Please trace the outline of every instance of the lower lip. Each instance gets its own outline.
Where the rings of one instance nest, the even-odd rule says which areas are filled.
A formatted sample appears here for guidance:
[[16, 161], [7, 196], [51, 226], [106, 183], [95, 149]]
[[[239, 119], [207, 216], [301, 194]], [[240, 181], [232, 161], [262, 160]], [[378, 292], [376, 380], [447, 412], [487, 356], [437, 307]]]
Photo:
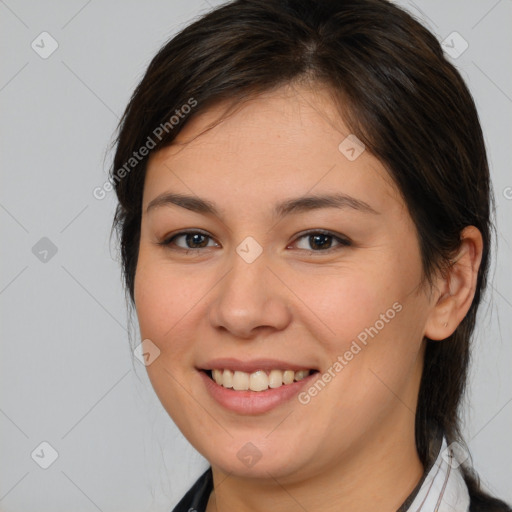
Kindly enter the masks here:
[[247, 415], [256, 414], [262, 414], [269, 411], [290, 400], [299, 393], [300, 389], [310, 383], [311, 379], [315, 377], [316, 373], [313, 373], [301, 380], [275, 388], [271, 388], [264, 391], [236, 391], [232, 389], [225, 388], [214, 381], [203, 371], [199, 371], [207, 390], [212, 397], [216, 401], [225, 408], [238, 413]]

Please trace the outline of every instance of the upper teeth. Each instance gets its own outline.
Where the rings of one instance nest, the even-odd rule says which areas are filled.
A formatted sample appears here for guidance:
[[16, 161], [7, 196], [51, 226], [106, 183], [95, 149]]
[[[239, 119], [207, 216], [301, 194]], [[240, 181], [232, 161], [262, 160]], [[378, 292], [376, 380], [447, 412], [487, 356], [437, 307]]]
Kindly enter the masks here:
[[233, 371], [226, 369], [214, 369], [211, 374], [216, 383], [226, 388], [232, 388], [235, 390], [240, 390], [263, 391], [269, 388], [277, 388], [284, 384], [290, 384], [296, 381], [302, 380], [310, 374], [310, 370], [301, 370], [297, 371], [289, 370], [282, 371], [277, 369], [270, 371], [268, 375], [265, 371], [259, 370], [250, 374], [242, 371]]

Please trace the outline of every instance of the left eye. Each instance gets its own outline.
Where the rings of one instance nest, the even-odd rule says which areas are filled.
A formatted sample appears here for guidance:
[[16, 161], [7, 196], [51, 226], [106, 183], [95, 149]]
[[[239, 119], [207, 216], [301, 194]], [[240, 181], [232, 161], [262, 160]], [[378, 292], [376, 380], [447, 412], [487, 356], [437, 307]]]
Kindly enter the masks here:
[[[305, 233], [298, 237], [294, 243], [296, 244], [303, 238], [310, 247], [299, 247], [299, 249], [311, 252], [324, 252], [337, 248], [351, 245], [350, 240], [326, 231], [313, 231]], [[171, 249], [174, 244], [178, 249], [189, 250], [196, 250], [219, 245], [214, 241], [210, 235], [197, 231], [188, 231], [179, 233], [168, 238], [159, 243], [158, 245], [167, 246]], [[182, 238], [186, 246], [181, 245], [176, 242]], [[338, 243], [333, 247], [333, 242]], [[209, 245], [210, 241], [214, 245]]]
[[[318, 231], [310, 232], [302, 235], [296, 240], [306, 239], [306, 243], [314, 250], [308, 248], [302, 247], [302, 249], [307, 250], [314, 252], [327, 251], [331, 249], [336, 249], [336, 247], [350, 246], [350, 240], [337, 236], [330, 232]], [[332, 246], [333, 241], [336, 241], [338, 245], [333, 247]]]

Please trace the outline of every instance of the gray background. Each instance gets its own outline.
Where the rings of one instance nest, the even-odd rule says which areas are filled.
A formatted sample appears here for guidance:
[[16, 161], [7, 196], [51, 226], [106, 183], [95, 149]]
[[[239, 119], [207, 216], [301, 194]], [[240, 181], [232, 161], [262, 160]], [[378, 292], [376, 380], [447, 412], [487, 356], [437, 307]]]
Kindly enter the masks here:
[[[26, 0], [0, 0], [0, 41], [2, 52], [0, 83], [1, 162], [0, 219], [2, 234], [2, 264], [0, 270], [0, 305], [2, 309], [0, 369], [0, 512], [169, 511], [208, 464], [190, 447], [168, 417], [151, 388], [143, 365], [133, 358], [128, 340], [128, 319], [114, 241], [108, 242], [115, 201], [111, 191], [103, 201], [94, 198], [91, 191], [105, 182], [112, 153], [106, 152], [118, 119], [152, 56], [171, 35], [216, 4], [202, 0], [141, 2], [113, 0], [33, 2]], [[512, 309], [511, 250], [512, 177], [510, 172], [512, 132], [511, 0], [446, 1], [420, 0], [399, 2], [443, 40], [455, 30], [470, 44], [466, 51], [454, 60], [476, 99], [489, 152], [497, 206], [498, 249], [493, 258], [492, 282], [480, 313], [473, 363], [465, 432], [476, 468], [490, 490], [512, 503], [511, 472], [512, 377], [508, 367], [512, 361], [511, 328]], [[60, 46], [45, 60], [30, 45], [44, 30], [50, 33]], [[59, 455], [47, 470], [38, 465], [50, 461], [51, 450], [39, 445], [46, 440]], [[44, 52], [51, 48], [46, 38]], [[459, 39], [454, 48], [463, 48]]]

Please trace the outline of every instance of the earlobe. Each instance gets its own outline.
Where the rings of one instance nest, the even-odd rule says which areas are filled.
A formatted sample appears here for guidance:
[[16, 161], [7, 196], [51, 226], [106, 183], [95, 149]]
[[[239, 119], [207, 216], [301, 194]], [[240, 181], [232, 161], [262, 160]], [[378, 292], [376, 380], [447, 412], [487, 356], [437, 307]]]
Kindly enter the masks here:
[[444, 340], [452, 334], [466, 315], [472, 303], [476, 288], [478, 273], [482, 257], [483, 243], [480, 231], [475, 226], [468, 226], [461, 232], [461, 245], [457, 256], [452, 260], [449, 268], [444, 276], [438, 279], [438, 292], [433, 298], [432, 308], [426, 322], [424, 336], [432, 340]]

